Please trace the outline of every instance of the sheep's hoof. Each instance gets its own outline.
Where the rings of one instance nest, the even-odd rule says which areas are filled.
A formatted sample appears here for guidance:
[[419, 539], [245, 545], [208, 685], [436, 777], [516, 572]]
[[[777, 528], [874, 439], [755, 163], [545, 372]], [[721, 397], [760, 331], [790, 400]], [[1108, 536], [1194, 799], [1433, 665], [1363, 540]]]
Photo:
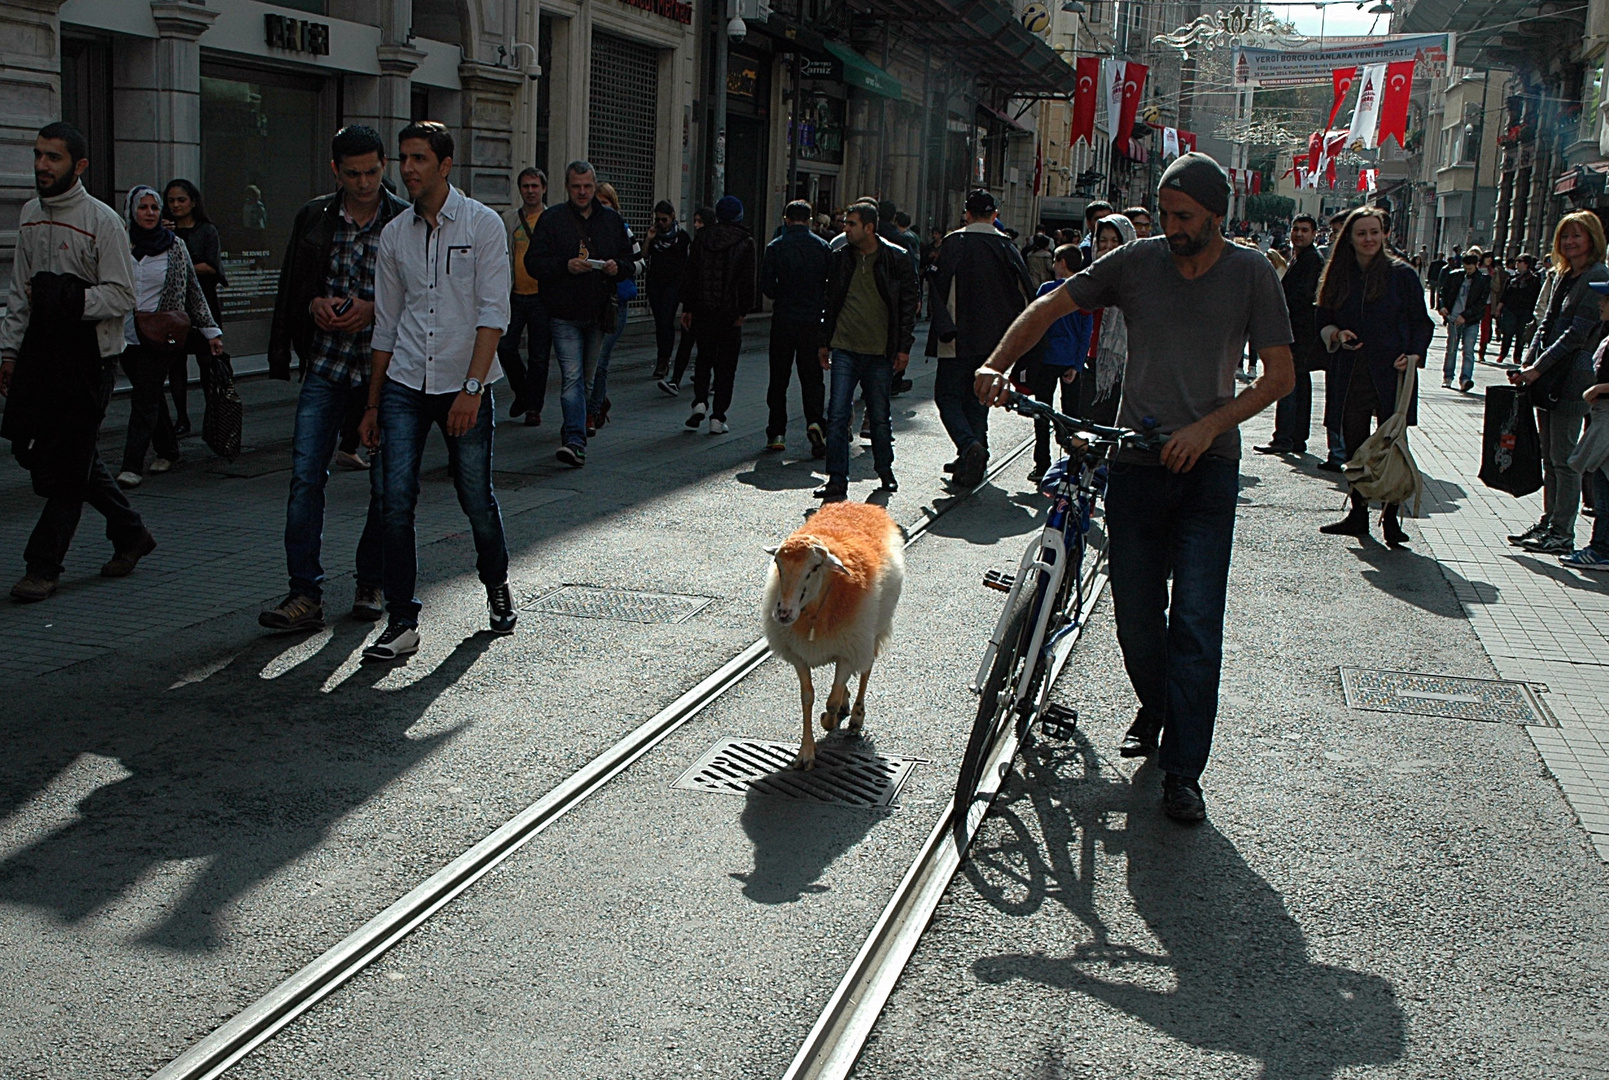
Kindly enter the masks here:
[[808, 771], [813, 770], [815, 763], [815, 757], [813, 753], [807, 757], [802, 750], [795, 758], [790, 765], [791, 769], [803, 771]]
[[857, 705], [850, 714], [848, 727], [851, 732], [858, 733], [863, 727], [865, 720], [865, 710], [863, 706]]
[[829, 707], [820, 717], [820, 722], [824, 730], [829, 731], [833, 731], [837, 729], [840, 721], [840, 715], [838, 711]]

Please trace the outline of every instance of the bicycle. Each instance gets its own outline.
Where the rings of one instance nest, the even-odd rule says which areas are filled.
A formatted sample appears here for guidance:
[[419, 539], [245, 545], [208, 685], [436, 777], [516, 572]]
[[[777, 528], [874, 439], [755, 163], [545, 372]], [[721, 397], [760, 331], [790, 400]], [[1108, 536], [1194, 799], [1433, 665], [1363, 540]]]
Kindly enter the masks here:
[[1146, 431], [1101, 426], [1059, 413], [1050, 406], [1013, 391], [1004, 407], [1023, 415], [1048, 420], [1058, 442], [1067, 454], [1040, 483], [1052, 498], [1043, 531], [1025, 550], [1015, 575], [990, 569], [982, 584], [1008, 595], [970, 690], [981, 698], [957, 780], [954, 827], [958, 844], [964, 847], [971, 835], [973, 811], [985, 761], [990, 759], [1009, 729], [1014, 742], [1006, 763], [1016, 756], [1036, 719], [1050, 738], [1070, 738], [1077, 725], [1077, 712], [1047, 703], [1049, 692], [1066, 654], [1060, 646], [1081, 629], [1091, 595], [1082, 572], [1094, 508], [1105, 492], [1109, 456], [1120, 446], [1157, 450], [1166, 439], [1150, 430], [1156, 422], [1147, 419]]

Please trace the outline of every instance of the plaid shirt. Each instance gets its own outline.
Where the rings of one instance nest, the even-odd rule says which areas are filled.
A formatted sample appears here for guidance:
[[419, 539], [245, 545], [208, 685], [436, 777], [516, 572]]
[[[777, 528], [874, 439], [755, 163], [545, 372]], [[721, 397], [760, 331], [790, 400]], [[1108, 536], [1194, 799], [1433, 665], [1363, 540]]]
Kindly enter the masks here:
[[[325, 274], [323, 295], [331, 298], [351, 296], [372, 302], [381, 227], [380, 215], [376, 214], [367, 225], [360, 226], [348, 216], [343, 206], [340, 221], [332, 240], [330, 262]], [[366, 384], [371, 368], [371, 326], [354, 335], [315, 329], [311, 350], [310, 369], [323, 377], [339, 385], [356, 386]]]

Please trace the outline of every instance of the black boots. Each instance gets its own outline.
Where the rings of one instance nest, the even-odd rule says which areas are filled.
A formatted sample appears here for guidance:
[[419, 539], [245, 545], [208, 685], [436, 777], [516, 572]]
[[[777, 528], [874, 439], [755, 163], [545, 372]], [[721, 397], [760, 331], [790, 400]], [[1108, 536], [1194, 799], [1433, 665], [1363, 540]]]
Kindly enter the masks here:
[[1351, 507], [1346, 517], [1339, 521], [1320, 527], [1319, 531], [1325, 535], [1363, 536], [1368, 534], [1368, 510], [1367, 501], [1355, 491], [1350, 491], [1349, 495]]
[[1398, 516], [1399, 508], [1397, 504], [1386, 504], [1382, 516], [1383, 536], [1388, 545], [1395, 547], [1409, 542], [1409, 536], [1401, 527]]

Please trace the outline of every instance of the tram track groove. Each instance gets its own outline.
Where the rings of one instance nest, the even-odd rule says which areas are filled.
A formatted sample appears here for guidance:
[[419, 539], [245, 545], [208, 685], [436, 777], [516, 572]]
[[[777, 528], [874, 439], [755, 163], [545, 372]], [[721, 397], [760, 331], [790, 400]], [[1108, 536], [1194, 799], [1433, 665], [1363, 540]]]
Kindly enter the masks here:
[[[609, 782], [730, 691], [773, 656], [763, 635], [638, 727], [354, 931], [152, 1074], [149, 1080], [215, 1080], [373, 962], [563, 816], [603, 789]], [[939, 519], [963, 504], [1031, 447], [1032, 437], [1019, 443], [988, 469], [982, 481], [939, 509], [924, 505], [922, 519], [906, 530], [904, 548], [913, 546]]]

